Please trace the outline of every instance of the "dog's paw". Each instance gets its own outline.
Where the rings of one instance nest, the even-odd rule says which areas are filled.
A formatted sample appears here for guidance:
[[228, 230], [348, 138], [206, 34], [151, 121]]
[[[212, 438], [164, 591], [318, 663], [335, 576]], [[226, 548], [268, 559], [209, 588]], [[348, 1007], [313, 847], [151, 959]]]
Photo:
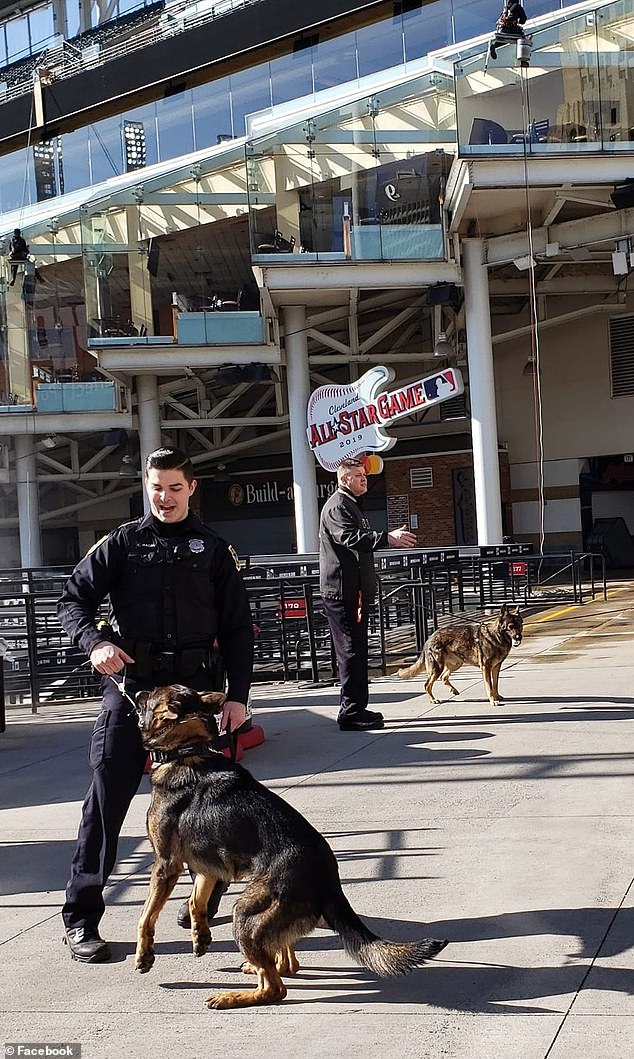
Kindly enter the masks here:
[[257, 968], [249, 962], [245, 960], [242, 964], [240, 969], [242, 973], [249, 975], [254, 975], [258, 973]]
[[211, 932], [207, 931], [200, 931], [193, 939], [193, 950], [194, 956], [199, 957], [203, 956], [207, 951], [212, 940]]
[[137, 956], [135, 962], [135, 969], [143, 974], [149, 972], [155, 961], [155, 956], [153, 952], [148, 952]]

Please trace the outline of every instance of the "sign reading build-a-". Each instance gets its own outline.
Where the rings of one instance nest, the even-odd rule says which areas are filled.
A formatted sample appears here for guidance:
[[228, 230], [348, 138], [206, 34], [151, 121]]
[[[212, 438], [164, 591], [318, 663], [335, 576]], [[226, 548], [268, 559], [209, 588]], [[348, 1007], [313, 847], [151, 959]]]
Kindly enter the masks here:
[[375, 366], [353, 384], [338, 386], [323, 386], [314, 391], [309, 400], [307, 412], [307, 434], [309, 444], [321, 466], [333, 472], [344, 459], [355, 457], [363, 453], [385, 451], [395, 444], [396, 439], [386, 434], [385, 428], [397, 420], [462, 394], [464, 390], [462, 375], [457, 368], [446, 368], [393, 391], [380, 392], [394, 377], [393, 370], [384, 366]]

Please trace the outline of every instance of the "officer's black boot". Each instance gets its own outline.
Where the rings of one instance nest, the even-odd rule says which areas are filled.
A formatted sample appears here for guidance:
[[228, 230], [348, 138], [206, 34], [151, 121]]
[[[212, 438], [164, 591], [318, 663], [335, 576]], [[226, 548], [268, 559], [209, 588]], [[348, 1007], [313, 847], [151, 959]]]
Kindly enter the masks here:
[[[221, 898], [227, 890], [229, 884], [222, 881], [217, 881], [208, 900], [207, 911], [208, 922], [211, 922], [217, 913]], [[188, 899], [179, 908], [177, 915], [177, 924], [185, 929], [191, 929], [191, 923]]]
[[100, 936], [97, 927], [81, 926], [66, 928], [63, 940], [69, 947], [72, 959], [80, 962], [91, 963], [99, 963], [108, 961], [111, 957], [111, 951], [109, 946]]

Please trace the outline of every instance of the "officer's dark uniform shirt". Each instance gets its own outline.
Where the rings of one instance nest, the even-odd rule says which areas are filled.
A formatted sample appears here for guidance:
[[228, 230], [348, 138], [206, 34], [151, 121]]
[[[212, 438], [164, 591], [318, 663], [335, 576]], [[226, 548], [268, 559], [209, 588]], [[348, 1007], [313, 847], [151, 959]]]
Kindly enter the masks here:
[[175, 651], [189, 647], [212, 646], [216, 638], [227, 671], [229, 699], [246, 703], [252, 673], [253, 627], [247, 595], [235, 558], [227, 543], [190, 512], [185, 520], [172, 524], [163, 523], [150, 513], [142, 518], [123, 524], [103, 539], [79, 562], [65, 587], [58, 605], [58, 615], [64, 630], [88, 656], [98, 643], [109, 638], [95, 628], [95, 620], [99, 606], [107, 595], [110, 600], [110, 622], [124, 648], [139, 641], [156, 645], [157, 651]]
[[344, 486], [340, 486], [327, 500], [322, 510], [320, 522], [320, 590], [323, 597], [357, 604], [360, 591], [365, 604], [369, 606], [374, 599], [376, 588], [376, 576], [373, 553], [376, 549], [388, 545], [387, 532], [373, 531], [355, 496]]

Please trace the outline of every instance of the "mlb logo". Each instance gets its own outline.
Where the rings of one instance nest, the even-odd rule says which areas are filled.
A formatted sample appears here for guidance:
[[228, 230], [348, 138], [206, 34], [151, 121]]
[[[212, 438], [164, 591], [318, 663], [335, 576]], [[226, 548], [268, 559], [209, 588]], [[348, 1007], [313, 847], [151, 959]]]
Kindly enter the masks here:
[[453, 394], [457, 389], [452, 369], [448, 369], [424, 381], [424, 391], [428, 402], [445, 399]]

